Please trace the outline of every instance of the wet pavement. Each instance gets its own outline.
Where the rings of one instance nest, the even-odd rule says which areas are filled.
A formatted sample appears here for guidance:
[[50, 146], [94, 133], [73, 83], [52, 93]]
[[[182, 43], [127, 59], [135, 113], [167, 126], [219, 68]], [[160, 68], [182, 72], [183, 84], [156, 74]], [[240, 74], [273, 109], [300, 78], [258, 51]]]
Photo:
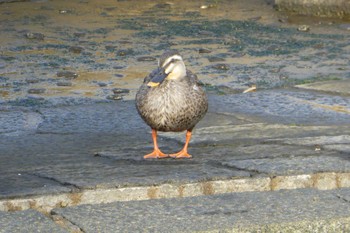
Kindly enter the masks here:
[[[271, 227], [277, 224], [277, 231], [289, 227], [303, 226], [302, 221], [308, 222], [304, 227], [312, 225], [314, 230], [331, 222], [335, 224], [334, 233], [341, 229], [336, 223], [346, 226], [349, 215], [349, 203], [336, 196], [338, 191], [347, 193], [350, 186], [350, 131], [349, 96], [296, 89], [280, 90], [273, 89], [254, 93], [241, 94], [209, 95], [210, 107], [208, 114], [196, 128], [189, 149], [194, 158], [183, 160], [170, 159], [156, 160], [145, 160], [141, 157], [152, 150], [150, 131], [137, 114], [133, 101], [122, 101], [87, 105], [28, 108], [10, 108], [2, 112], [2, 119], [11, 119], [21, 125], [14, 127], [4, 124], [1, 130], [0, 209], [15, 213], [4, 213], [1, 224], [5, 226], [3, 233], [14, 228], [14, 221], [26, 225], [26, 221], [21, 213], [26, 213], [34, 220], [40, 212], [49, 216], [52, 221], [50, 227], [60, 226], [71, 233], [77, 229], [81, 232], [139, 230], [144, 228], [150, 231], [163, 232], [165, 226], [171, 228], [173, 232], [226, 229], [238, 229], [249, 232], [249, 229], [259, 229], [266, 224]], [[160, 133], [159, 143], [163, 151], [168, 153], [176, 151], [182, 147], [185, 137], [184, 133]], [[289, 200], [296, 197], [311, 199], [330, 195], [323, 190], [338, 189], [331, 195], [335, 203], [329, 211], [320, 216], [319, 210], [324, 208], [323, 201], [311, 202], [309, 206]], [[208, 200], [199, 196], [212, 196], [217, 201], [241, 206], [226, 206], [223, 214], [204, 214], [214, 207], [204, 205]], [[145, 220], [139, 208], [149, 209], [148, 214], [160, 211], [177, 219], [164, 226], [167, 217], [155, 222]], [[178, 224], [182, 215], [195, 216], [203, 221], [210, 220], [207, 224]], [[271, 205], [269, 211], [261, 206], [251, 206], [250, 202], [258, 203], [264, 200]], [[281, 200], [290, 212], [276, 208], [276, 200]], [[284, 192], [281, 198], [278, 190], [306, 190], [311, 188], [315, 191]], [[264, 216], [271, 216], [265, 222], [251, 212], [257, 211]], [[300, 213], [291, 226], [290, 216], [294, 216], [296, 210]], [[37, 229], [46, 225], [47, 217], [40, 215], [43, 219]], [[240, 198], [252, 198], [245, 206], [241, 203]], [[40, 211], [33, 215], [25, 209], [33, 209]], [[159, 198], [165, 200], [152, 202], [146, 200]], [[230, 219], [252, 219], [244, 221], [231, 221]], [[131, 221], [121, 220], [128, 217], [129, 212]], [[247, 208], [242, 213], [236, 209]], [[124, 218], [118, 218], [115, 210]], [[345, 205], [340, 210], [336, 205]], [[97, 224], [91, 224], [91, 217]], [[339, 105], [343, 108], [331, 108]], [[156, 209], [154, 205], [159, 206], [161, 210]], [[220, 196], [226, 192], [228, 196]], [[306, 212], [300, 209], [302, 205]], [[245, 223], [252, 221], [253, 225]]]
[[[83, 104], [94, 102], [109, 102], [115, 99], [133, 99], [136, 90], [143, 78], [156, 64], [157, 57], [167, 48], [179, 49], [189, 67], [200, 76], [203, 83], [215, 90], [218, 86], [234, 92], [255, 84], [261, 89], [286, 87], [318, 81], [343, 80], [349, 77], [349, 53], [347, 22], [336, 20], [291, 17], [284, 13], [275, 11], [272, 6], [261, 0], [239, 1], [213, 1], [213, 3], [180, 1], [173, 3], [157, 3], [136, 1], [132, 4], [126, 1], [81, 1], [77, 2], [65, 1], [45, 1], [39, 1], [12, 3], [3, 3], [0, 12], [0, 32], [2, 36], [0, 60], [0, 90], [1, 102], [19, 106]], [[115, 94], [115, 88], [127, 88], [129, 93]], [[306, 31], [297, 29], [306, 25], [310, 29]]]
[[[163, 232], [226, 231], [249, 232], [256, 231], [271, 232], [288, 231], [349, 232], [350, 144], [350, 110], [349, 31], [342, 26], [347, 22], [312, 21], [296, 23], [297, 18], [287, 18], [259, 1], [238, 2], [214, 1], [210, 3], [150, 3], [132, 6], [126, 1], [108, 1], [98, 4], [94, 1], [67, 2], [34, 1], [1, 4], [0, 96], [0, 232], [128, 232], [132, 231]], [[209, 95], [209, 112], [196, 127], [189, 148], [192, 159], [143, 160], [143, 155], [153, 150], [150, 130], [137, 114], [134, 102], [134, 94], [146, 74], [156, 66], [156, 58], [167, 48], [178, 48], [183, 55], [187, 66], [198, 74]], [[185, 133], [159, 133], [159, 145], [164, 152], [172, 153], [181, 149], [185, 140]], [[307, 33], [296, 29], [302, 24], [308, 23], [311, 29]], [[241, 93], [252, 84], [257, 86], [256, 92]], [[20, 14], [22, 7], [27, 7], [26, 14]]]

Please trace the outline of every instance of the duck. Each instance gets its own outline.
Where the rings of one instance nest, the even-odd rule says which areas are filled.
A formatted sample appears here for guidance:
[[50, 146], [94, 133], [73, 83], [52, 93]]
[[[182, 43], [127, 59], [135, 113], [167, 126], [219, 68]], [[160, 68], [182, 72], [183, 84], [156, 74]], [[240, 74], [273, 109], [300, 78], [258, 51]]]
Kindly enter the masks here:
[[[208, 109], [208, 99], [205, 91], [200, 84], [197, 75], [187, 69], [182, 57], [177, 50], [172, 49], [164, 52], [160, 57], [158, 61], [158, 67], [153, 70], [150, 74], [146, 76], [135, 97], [136, 107], [139, 114], [144, 121], [151, 129], [154, 148], [152, 152], [144, 156], [145, 159], [157, 159], [170, 157], [178, 159], [181, 158], [189, 158], [193, 157], [187, 152], [193, 129], [196, 125], [205, 115]], [[165, 154], [159, 149], [157, 141], [157, 131], [166, 132], [181, 132], [186, 131], [186, 140], [183, 148], [179, 152], [171, 154]]]

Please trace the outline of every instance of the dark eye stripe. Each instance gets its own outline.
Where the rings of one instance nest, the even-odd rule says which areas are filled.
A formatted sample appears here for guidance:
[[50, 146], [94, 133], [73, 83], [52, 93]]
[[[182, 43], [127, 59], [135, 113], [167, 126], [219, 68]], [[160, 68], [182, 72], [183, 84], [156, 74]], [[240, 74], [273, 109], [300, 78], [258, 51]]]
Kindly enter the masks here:
[[171, 64], [177, 61], [181, 61], [178, 59], [174, 59], [176, 58], [172, 59], [162, 68], [165, 70], [171, 65], [169, 64]]

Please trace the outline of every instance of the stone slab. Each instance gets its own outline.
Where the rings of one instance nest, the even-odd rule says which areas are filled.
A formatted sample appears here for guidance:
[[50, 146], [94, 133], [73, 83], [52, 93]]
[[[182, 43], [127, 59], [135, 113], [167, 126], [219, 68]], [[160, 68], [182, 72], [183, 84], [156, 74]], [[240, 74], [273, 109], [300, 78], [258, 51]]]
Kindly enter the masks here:
[[70, 163], [55, 165], [45, 168], [40, 169], [37, 173], [41, 176], [49, 177], [62, 183], [70, 184], [82, 189], [91, 188], [129, 187], [132, 186], [146, 186], [167, 183], [185, 183], [209, 180], [226, 179], [233, 177], [249, 177], [251, 174], [245, 171], [234, 169], [228, 169], [224, 166], [220, 167], [214, 167], [209, 163], [204, 162], [200, 159], [182, 160], [167, 159], [160, 161], [148, 161], [142, 160], [142, 154], [137, 154], [137, 158], [133, 160], [133, 156], [126, 155], [121, 158], [119, 153], [119, 159], [113, 159], [105, 158], [105, 154], [101, 157], [96, 157], [94, 162], [90, 161], [77, 164], [72, 158]]
[[29, 174], [15, 173], [0, 173], [0, 199], [19, 197], [29, 195], [41, 195], [57, 193], [62, 192], [70, 192], [71, 189], [62, 185], [58, 183], [53, 180], [43, 178]]
[[[169, 159], [157, 161], [144, 161], [142, 156], [152, 150], [152, 141], [149, 128], [143, 123], [136, 111], [133, 100], [109, 104], [97, 104], [85, 106], [67, 106], [51, 108], [42, 108], [36, 111], [42, 121], [33, 127], [31, 132], [15, 135], [2, 135], [0, 149], [0, 170], [4, 175], [1, 180], [4, 195], [16, 195], [17, 189], [9, 181], [16, 177], [16, 182], [23, 180], [16, 174], [25, 174], [29, 177], [33, 177], [33, 182], [22, 183], [25, 188], [19, 195], [43, 194], [64, 192], [74, 187], [83, 189], [139, 186], [169, 183], [199, 182], [209, 180], [228, 179], [234, 177], [248, 177], [258, 175], [268, 176], [277, 173], [274, 169], [268, 171], [264, 169], [251, 169], [242, 163], [265, 159], [267, 164], [270, 159], [278, 158], [284, 161], [293, 156], [311, 156], [340, 155], [344, 151], [335, 151], [331, 148], [316, 152], [313, 144], [281, 145], [286, 143], [281, 139], [285, 138], [297, 142], [309, 136], [323, 137], [323, 141], [329, 141], [328, 146], [337, 145], [345, 140], [338, 135], [347, 135], [350, 130], [347, 126], [332, 125], [324, 126], [284, 124], [280, 123], [265, 123], [273, 116], [278, 117], [280, 122], [289, 122], [291, 116], [278, 110], [281, 106], [274, 107], [272, 98], [277, 97], [284, 98], [285, 104], [295, 108], [303, 106], [303, 102], [294, 107], [295, 100], [290, 98], [299, 91], [263, 91], [256, 95], [241, 95], [211, 96], [211, 110], [194, 131], [189, 150], [194, 155], [192, 160], [177, 160]], [[182, 148], [185, 137], [184, 133], [170, 134], [159, 133], [159, 146], [167, 153], [174, 153]], [[309, 167], [311, 172], [319, 171], [317, 158]], [[259, 104], [264, 104], [260, 99], [268, 98], [270, 103], [259, 109]], [[293, 172], [289, 170], [277, 174], [300, 174], [300, 169]], [[329, 120], [343, 116], [334, 113]], [[323, 95], [326, 102], [332, 99], [329, 95]], [[317, 109], [309, 115], [314, 117], [319, 113]], [[314, 94], [302, 94], [310, 98], [314, 98]], [[298, 167], [302, 166], [294, 161], [294, 165]], [[244, 103], [250, 104], [245, 110]], [[245, 101], [242, 106], [238, 101]], [[322, 123], [327, 123], [327, 116]], [[348, 100], [344, 96], [343, 103]], [[255, 109], [262, 112], [256, 114]], [[271, 160], [273, 164], [278, 160]], [[120, 124], [125, 121], [129, 124]], [[345, 171], [340, 169], [334, 171]]]
[[328, 81], [311, 83], [307, 84], [297, 85], [295, 86], [302, 89], [311, 90], [321, 91], [332, 92], [338, 94], [346, 95], [350, 95], [350, 80], [338, 80], [334, 81]]
[[17, 109], [0, 109], [0, 120], [1, 124], [0, 129], [0, 134], [4, 134], [9, 136], [13, 135], [12, 136], [20, 134], [24, 132], [31, 132], [35, 131], [39, 124], [43, 121], [42, 116], [38, 113], [34, 111], [23, 110]]
[[[194, 132], [190, 142], [194, 143], [211, 144], [232, 142], [230, 143], [233, 144], [239, 143], [242, 141], [251, 141], [254, 139], [258, 142], [264, 141], [268, 142], [273, 141], [278, 141], [282, 142], [283, 138], [290, 139], [292, 142], [295, 138], [296, 143], [310, 137], [323, 137], [325, 140], [335, 138], [340, 135], [348, 134], [350, 131], [350, 125], [336, 126], [318, 126], [296, 125], [277, 124], [255, 123], [251, 124], [217, 126], [212, 126], [194, 129]], [[182, 134], [169, 132], [165, 133], [160, 132], [159, 135], [169, 139], [174, 139], [180, 142], [184, 142], [184, 135]], [[341, 143], [341, 141], [333, 143], [336, 144]]]
[[301, 232], [344, 232], [350, 230], [349, 217], [350, 213], [349, 202], [343, 200], [349, 196], [349, 189], [330, 191], [319, 191], [306, 189], [266, 192], [242, 193], [197, 197], [125, 202], [119, 202], [97, 205], [85, 205], [53, 210], [53, 214], [58, 214], [74, 223], [85, 232], [195, 232], [199, 231], [212, 232], [248, 232], [252, 230], [266, 232], [283, 232], [297, 230]]
[[[274, 123], [293, 124], [308, 124], [317, 125], [350, 123], [350, 97], [346, 96], [335, 96], [330, 94], [283, 89], [259, 90], [255, 93], [227, 95], [210, 95], [209, 112], [216, 113], [214, 116], [209, 114], [206, 118], [207, 124], [204, 120], [200, 123], [204, 126], [211, 125], [224, 125], [230, 123], [248, 123], [265, 121]], [[34, 111], [30, 109], [5, 111], [7, 110], [0, 111], [0, 121], [4, 122], [0, 128], [0, 133], [8, 133], [20, 131], [25, 131], [43, 133], [75, 133], [98, 132], [102, 133], [125, 132], [132, 130], [144, 130], [149, 128], [142, 121], [138, 115], [133, 101], [125, 101], [121, 102], [105, 104], [105, 103], [80, 106], [72, 106], [48, 108], [40, 108]], [[120, 124], [120, 122], [128, 122], [128, 124]], [[228, 114], [231, 114], [231, 121]]]
[[350, 163], [349, 156], [342, 157], [338, 155], [332, 156], [309, 156], [305, 155], [295, 157], [291, 156], [287, 156], [284, 158], [262, 159], [240, 160], [242, 161], [233, 160], [229, 162], [223, 162], [223, 165], [230, 166], [244, 170], [249, 171], [249, 170], [271, 175], [269, 176], [282, 175], [309, 174], [323, 172], [350, 172]]
[[0, 212], [0, 233], [19, 232], [31, 232], [51, 233], [55, 232], [60, 233], [67, 233], [69, 232], [55, 224], [52, 220], [40, 213], [36, 211], [32, 210], [24, 210], [26, 211], [14, 212]]
[[69, 106], [53, 108], [43, 108], [39, 110], [44, 117], [44, 120], [38, 128], [38, 132], [43, 133], [84, 133], [89, 132], [110, 133], [117, 132], [121, 133], [139, 129], [145, 129], [147, 126], [143, 123], [136, 110], [134, 101], [123, 101], [115, 103], [85, 105], [79, 106]]
[[211, 96], [209, 106], [210, 111], [216, 112], [237, 113], [255, 116], [266, 122], [287, 124], [294, 125], [302, 124], [309, 125], [323, 125], [346, 124], [350, 124], [350, 97], [346, 96], [330, 95], [330, 94], [314, 92], [307, 92], [295, 89], [275, 89], [271, 90], [261, 90], [253, 93], [219, 96]]
[[[256, 140], [229, 144], [229, 142], [219, 142], [215, 145], [205, 145], [205, 143], [195, 143], [189, 148], [194, 157], [189, 160], [176, 160], [172, 159], [156, 160], [142, 160], [142, 154], [152, 151], [151, 141], [148, 145], [144, 142], [132, 141], [136, 138], [124, 137], [125, 141], [107, 149], [97, 152], [97, 156], [73, 154], [58, 154], [50, 161], [50, 156], [42, 157], [40, 162], [31, 170], [35, 175], [56, 181], [58, 184], [83, 188], [101, 188], [157, 185], [165, 183], [178, 183], [197, 182], [209, 180], [228, 179], [232, 177], [250, 177], [256, 175], [272, 176], [277, 174], [286, 175], [329, 171], [340, 172], [348, 172], [350, 169], [346, 162], [342, 163], [342, 154], [336, 151], [328, 150], [315, 151], [315, 146], [306, 146], [267, 144], [256, 143]], [[164, 152], [170, 152], [178, 150], [183, 146], [171, 141], [161, 141]], [[115, 135], [115, 139], [120, 138]], [[338, 166], [339, 162], [343, 166]]]

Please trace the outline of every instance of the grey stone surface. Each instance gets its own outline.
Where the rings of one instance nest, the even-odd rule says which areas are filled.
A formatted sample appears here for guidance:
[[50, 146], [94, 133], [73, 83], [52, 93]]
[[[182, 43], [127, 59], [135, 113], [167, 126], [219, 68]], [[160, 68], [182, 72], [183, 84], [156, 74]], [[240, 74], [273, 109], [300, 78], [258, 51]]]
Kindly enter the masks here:
[[275, 4], [276, 4], [278, 9], [305, 15], [313, 15], [327, 17], [336, 17], [345, 18], [350, 16], [350, 3], [346, 0], [275, 0]]
[[340, 151], [345, 153], [350, 154], [350, 145], [342, 144], [339, 144], [335, 145], [328, 145], [324, 146], [325, 149], [332, 150]]
[[141, 120], [136, 111], [136, 108], [133, 101], [125, 101], [116, 103], [87, 105], [83, 106], [71, 106], [55, 108], [45, 108], [40, 110], [41, 114], [46, 118], [38, 128], [38, 132], [43, 133], [75, 133], [97, 132], [102, 133], [115, 133], [130, 132], [136, 129], [145, 129], [147, 125], [140, 124]]
[[350, 124], [350, 116], [349, 112], [338, 111], [334, 106], [341, 106], [346, 109], [350, 109], [350, 98], [347, 96], [338, 96], [315, 92], [308, 92], [297, 90], [275, 89], [273, 90], [264, 90], [253, 93], [219, 96], [215, 96], [211, 99], [210, 106], [211, 110], [215, 112], [224, 112], [245, 114], [263, 118], [266, 121], [272, 123], [297, 124], [319, 125]]
[[345, 146], [350, 144], [350, 135], [346, 135], [328, 136], [315, 136], [315, 135], [311, 137], [295, 138], [288, 138], [272, 140], [273, 141], [279, 141], [284, 143], [285, 144], [304, 145], [310, 146], [311, 145], [328, 145], [330, 144], [343, 145]]
[[330, 92], [338, 94], [349, 95], [350, 93], [350, 81], [348, 80], [335, 80], [337, 81], [333, 81], [319, 82], [307, 84], [299, 85], [295, 86], [299, 88], [313, 90]]
[[0, 171], [0, 200], [9, 197], [17, 197], [29, 195], [35, 195], [50, 194], [60, 192], [67, 192], [71, 191], [71, 189], [63, 186], [60, 184], [52, 180], [43, 178], [33, 175], [19, 173], [9, 172], [4, 173]]
[[39, 124], [43, 121], [42, 117], [39, 113], [32, 111], [16, 109], [9, 109], [3, 108], [5, 109], [0, 109], [0, 120], [1, 124], [0, 129], [0, 134], [5, 134], [10, 136], [12, 135], [16, 135], [20, 134], [24, 132], [32, 132], [36, 130]]
[[[287, 90], [270, 90], [244, 95], [238, 94], [221, 96], [210, 95], [210, 111], [195, 129], [188, 151], [194, 156], [189, 160], [176, 160], [170, 159], [155, 161], [144, 161], [141, 156], [152, 151], [152, 141], [149, 128], [142, 121], [136, 111], [133, 100], [107, 104], [104, 103], [84, 106], [66, 106], [51, 108], [38, 108], [32, 113], [27, 109], [27, 116], [35, 115], [40, 121], [18, 131], [15, 122], [31, 118], [15, 113], [18, 117], [7, 123], [9, 129], [13, 128], [17, 133], [11, 135], [1, 134], [0, 156], [1, 188], [2, 197], [21, 196], [66, 192], [76, 188], [103, 188], [152, 185], [167, 183], [181, 183], [223, 179], [235, 177], [268, 176], [278, 174], [297, 174], [327, 171], [350, 172], [346, 162], [342, 164], [344, 149], [336, 150], [334, 146], [348, 143], [347, 135], [350, 130], [349, 125], [339, 125], [348, 121], [349, 115], [328, 110], [310, 107], [309, 101], [325, 104], [338, 103], [348, 105], [348, 98], [330, 95]], [[185, 138], [185, 133], [159, 133], [159, 145], [165, 153], [174, 153], [182, 148]], [[315, 144], [320, 144], [323, 150], [315, 151]], [[19, 190], [17, 184], [23, 184], [23, 189]], [[6, 111], [5, 116], [11, 115], [11, 111]], [[278, 103], [273, 98], [279, 98]]]
[[[291, 223], [299, 232], [316, 232], [320, 230], [324, 232], [336, 232], [342, 229], [346, 231], [350, 229], [348, 224], [332, 229], [331, 223], [326, 230], [321, 228], [317, 229], [316, 222], [324, 220], [336, 220], [340, 218], [349, 216], [350, 212], [349, 203], [340, 197], [348, 197], [349, 193], [348, 189], [333, 191], [319, 191], [304, 189], [301, 190], [231, 194], [199, 197], [127, 202], [123, 202], [97, 205], [89, 205], [53, 210], [54, 213], [62, 215], [77, 225], [85, 232], [175, 232], [218, 231], [246, 230], [254, 226], [258, 229], [266, 229], [262, 232], [285, 232], [287, 228], [283, 228], [283, 224]], [[303, 228], [299, 222], [303, 221], [310, 222]], [[277, 230], [273, 228], [273, 224], [281, 225]]]
[[0, 233], [21, 232], [34, 232], [32, 233], [40, 232], [45, 233], [43, 232], [50, 233], [63, 233], [68, 232], [54, 223], [54, 222], [47, 217], [40, 213], [36, 211], [32, 210], [25, 210], [27, 211], [15, 212], [0, 212]]
[[348, 156], [341, 157], [336, 155], [334, 156], [310, 156], [304, 155], [296, 157], [292, 156], [288, 156], [284, 158], [262, 159], [241, 160], [241, 161], [234, 160], [229, 162], [223, 162], [223, 165], [230, 166], [244, 170], [249, 170], [271, 175], [285, 175], [306, 174], [310, 174], [324, 172], [350, 172], [350, 157]]
[[[86, 204], [94, 205], [54, 210], [58, 215], [52, 215], [54, 221], [78, 232], [157, 231], [161, 232], [224, 229], [259, 229], [268, 232], [301, 230], [335, 232], [349, 230], [349, 190], [322, 192], [312, 190], [286, 191], [262, 193], [257, 191], [306, 188], [331, 189], [350, 186], [349, 150], [350, 114], [350, 99], [346, 91], [332, 91], [333, 88], [345, 85], [325, 82], [312, 84], [312, 90], [293, 86], [297, 84], [326, 80], [342, 80], [346, 85], [349, 78], [349, 48], [347, 27], [339, 24], [306, 26], [310, 32], [297, 31], [298, 26], [285, 24], [264, 0], [254, 1], [236, 8], [236, 2], [218, 1], [204, 10], [190, 1], [161, 4], [151, 3], [146, 7], [131, 7], [140, 14], [127, 15], [123, 10], [131, 4], [122, 0], [94, 11], [99, 1], [85, 1], [71, 2], [68, 6], [58, 1], [48, 2], [44, 0], [25, 3], [28, 7], [25, 17], [20, 10], [21, 3], [3, 4], [0, 15], [4, 23], [0, 29], [2, 45], [0, 56], [0, 210], [21, 212], [0, 213], [0, 232], [60, 232], [51, 220], [34, 211], [20, 211], [31, 208], [48, 213], [51, 209]], [[137, 62], [137, 58], [147, 55], [155, 57], [165, 49], [173, 46], [180, 48], [188, 66], [196, 72], [210, 95], [210, 111], [195, 129], [189, 149], [194, 158], [187, 160], [143, 160], [142, 156], [152, 150], [150, 130], [138, 116], [133, 101], [122, 101], [134, 99], [135, 91], [144, 76], [157, 62]], [[159, 133], [159, 143], [162, 150], [169, 153], [178, 151], [183, 146], [185, 134]], [[118, 201], [193, 196], [245, 191], [254, 192], [219, 196], [140, 202], [112, 203]], [[210, 47], [210, 57], [221, 58], [213, 63], [208, 63], [208, 55], [198, 53], [198, 48]], [[63, 28], [61, 19], [69, 20], [79, 16], [79, 24]], [[253, 84], [258, 87], [255, 93], [242, 94], [243, 89]], [[218, 12], [223, 19], [211, 20], [214, 9], [226, 9]], [[73, 46], [84, 48], [78, 54], [67, 53]], [[165, 21], [146, 16], [160, 14]], [[244, 9], [242, 14], [232, 14], [231, 10]], [[71, 84], [57, 85], [68, 78]], [[291, 224], [286, 228], [272, 227]], [[66, 77], [56, 77], [62, 71]], [[259, 6], [269, 7], [268, 12]], [[225, 69], [213, 69], [220, 66]]]
[[92, 160], [77, 164], [73, 157], [64, 163], [44, 167], [37, 171], [36, 174], [57, 180], [61, 183], [71, 184], [80, 188], [97, 188], [136, 186], [146, 186], [165, 183], [185, 183], [215, 179], [227, 179], [231, 177], [249, 177], [251, 173], [234, 169], [227, 169], [225, 166], [213, 168], [211, 161], [203, 161], [198, 154], [197, 159], [187, 160], [176, 160], [170, 159], [159, 161], [146, 161], [141, 159], [140, 151], [131, 151], [115, 154], [101, 153], [101, 157], [96, 157]]

